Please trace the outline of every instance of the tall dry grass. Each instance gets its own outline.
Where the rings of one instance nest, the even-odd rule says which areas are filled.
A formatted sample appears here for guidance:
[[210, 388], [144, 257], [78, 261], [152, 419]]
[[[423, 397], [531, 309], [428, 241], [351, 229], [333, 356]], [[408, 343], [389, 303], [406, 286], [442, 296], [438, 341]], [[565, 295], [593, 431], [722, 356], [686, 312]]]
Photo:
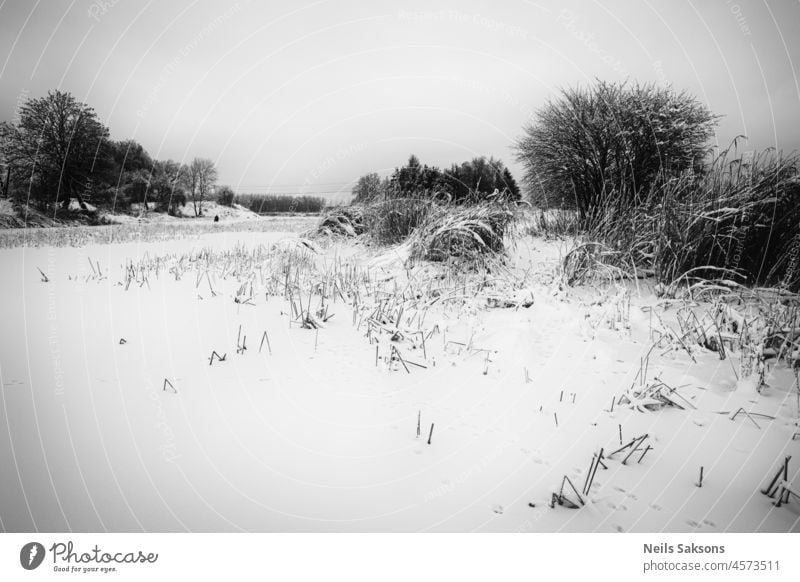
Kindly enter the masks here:
[[485, 258], [498, 255], [504, 251], [506, 236], [510, 234], [510, 230], [516, 215], [516, 205], [498, 202], [487, 202], [481, 204], [457, 206], [448, 205], [434, 207], [412, 236], [411, 241], [412, 256], [431, 261], [445, 261], [451, 258], [479, 261]]
[[525, 212], [521, 224], [523, 234], [542, 237], [546, 239], [554, 239], [573, 236], [577, 236], [580, 232], [580, 219], [577, 211], [563, 208], [550, 208], [536, 207]]
[[363, 235], [375, 243], [385, 245], [409, 241], [412, 258], [434, 261], [445, 261], [451, 258], [477, 260], [501, 253], [504, 249], [504, 242], [518, 213], [516, 204], [506, 201], [494, 200], [476, 204], [454, 204], [435, 197], [413, 196], [374, 201], [370, 203], [330, 209], [316, 227], [315, 235], [353, 237]]
[[745, 285], [777, 286], [792, 290], [800, 289], [800, 269], [798, 263], [800, 248], [800, 160], [796, 154], [785, 156], [771, 150], [745, 157], [736, 154], [735, 145], [714, 159], [703, 174], [687, 173], [662, 183], [632, 204], [624, 202], [625, 196], [614, 193], [608, 194], [584, 226], [586, 239], [603, 244], [602, 262], [614, 264], [630, 275], [653, 274], [664, 284], [701, 279], [729, 279]]
[[414, 233], [440, 206], [434, 199], [423, 197], [409, 197], [391, 198], [381, 201], [374, 202], [366, 207], [365, 214], [365, 223], [366, 231], [371, 239], [380, 244], [393, 244], [401, 242]]

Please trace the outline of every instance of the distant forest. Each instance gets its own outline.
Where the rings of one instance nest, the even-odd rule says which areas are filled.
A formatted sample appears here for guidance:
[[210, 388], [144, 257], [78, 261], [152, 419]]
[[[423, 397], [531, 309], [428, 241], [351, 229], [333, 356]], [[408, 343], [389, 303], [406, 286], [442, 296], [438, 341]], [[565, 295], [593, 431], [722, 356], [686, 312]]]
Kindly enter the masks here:
[[326, 204], [324, 198], [306, 195], [302, 196], [279, 195], [263, 194], [242, 194], [235, 197], [235, 202], [256, 213], [261, 214], [284, 213], [317, 213], [322, 211]]
[[178, 208], [189, 204], [195, 216], [203, 216], [204, 202], [215, 201], [227, 207], [237, 203], [257, 213], [318, 213], [325, 207], [325, 199], [316, 197], [258, 194], [237, 195], [229, 186], [217, 185], [218, 173], [213, 160], [197, 157], [188, 163], [154, 159], [141, 144], [132, 139], [111, 141], [109, 131], [89, 105], [77, 101], [70, 93], [55, 90], [40, 98], [31, 98], [22, 104], [14, 121], [0, 123], [0, 197], [10, 199], [18, 205], [56, 214], [66, 211], [74, 199], [85, 212], [92, 206], [119, 212], [130, 211], [134, 205], [143, 210], [178, 214]]

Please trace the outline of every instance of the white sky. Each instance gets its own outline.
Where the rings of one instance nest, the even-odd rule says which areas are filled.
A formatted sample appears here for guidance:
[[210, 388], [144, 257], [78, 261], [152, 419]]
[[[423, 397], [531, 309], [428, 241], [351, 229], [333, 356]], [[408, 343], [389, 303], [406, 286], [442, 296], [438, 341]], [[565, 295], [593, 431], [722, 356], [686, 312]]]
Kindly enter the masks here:
[[515, 0], [495, 2], [437, 0], [397, 2], [376, 1], [254, 2], [87, 0], [0, 0], [0, 119], [12, 119], [18, 102], [60, 87], [93, 106], [115, 139], [135, 138], [155, 157], [188, 161], [197, 155], [214, 159], [220, 171], [220, 180], [245, 193], [255, 191], [349, 193], [353, 180], [372, 170], [386, 175], [415, 152], [423, 163], [445, 166], [480, 155], [500, 157], [521, 178], [510, 147], [533, 112], [560, 88], [597, 78], [654, 81], [692, 92], [723, 118], [717, 137], [723, 147], [738, 134], [749, 135], [748, 148], [800, 149], [800, 3], [796, 1], [670, 0], [534, 2]]

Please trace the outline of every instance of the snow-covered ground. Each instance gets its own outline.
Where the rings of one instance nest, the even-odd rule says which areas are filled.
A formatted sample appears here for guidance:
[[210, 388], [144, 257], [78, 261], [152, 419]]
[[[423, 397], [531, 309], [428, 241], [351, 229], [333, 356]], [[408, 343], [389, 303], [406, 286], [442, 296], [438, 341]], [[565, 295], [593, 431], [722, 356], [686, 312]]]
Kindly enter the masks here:
[[230, 221], [253, 220], [258, 219], [259, 215], [239, 204], [233, 204], [229, 206], [222, 205], [214, 201], [204, 201], [202, 205], [203, 216], [196, 216], [194, 206], [191, 201], [185, 205], [176, 207], [176, 217], [160, 212], [155, 212], [155, 203], [148, 204], [148, 213], [144, 212], [143, 204], [132, 204], [129, 213], [119, 214], [105, 213], [102, 220], [108, 224], [129, 224], [135, 222], [173, 222], [185, 217], [201, 221], [212, 221], [216, 217], [222, 221]]
[[[645, 286], [566, 289], [552, 275], [561, 251], [559, 244], [536, 239], [519, 241], [509, 271], [458, 276], [431, 265], [403, 266], [403, 248], [382, 252], [347, 243], [307, 246], [287, 232], [222, 232], [168, 242], [0, 249], [0, 529], [8, 531], [724, 531], [800, 531], [800, 507], [796, 498], [778, 508], [761, 492], [790, 454], [789, 480], [797, 484], [800, 448], [796, 378], [784, 365], [770, 369], [759, 392], [754, 374], [744, 378], [737, 353], [721, 360], [718, 353], [698, 347], [651, 349], [656, 328], [668, 326], [675, 313]], [[670, 387], [675, 407], [643, 394], [659, 382]], [[602, 447], [606, 468], [598, 467], [590, 492], [583, 493], [591, 463]], [[550, 503], [567, 476], [580, 492], [580, 498], [566, 485], [562, 505]], [[636, 453], [612, 451], [645, 434]]]

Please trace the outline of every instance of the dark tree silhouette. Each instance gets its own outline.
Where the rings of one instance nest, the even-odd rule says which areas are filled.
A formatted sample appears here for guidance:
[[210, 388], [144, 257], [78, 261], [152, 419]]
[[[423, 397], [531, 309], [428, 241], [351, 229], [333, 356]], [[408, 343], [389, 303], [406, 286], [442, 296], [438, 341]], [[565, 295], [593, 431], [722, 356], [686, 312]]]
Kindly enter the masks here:
[[461, 203], [465, 202], [470, 203], [478, 202], [495, 197], [502, 200], [515, 201], [520, 200], [520, 189], [510, 172], [501, 161], [491, 158], [480, 157], [458, 165], [454, 164], [450, 169], [445, 170], [443, 178], [444, 188], [454, 202]]
[[62, 204], [66, 206], [73, 196], [84, 206], [83, 194], [91, 184], [92, 176], [98, 168], [109, 163], [108, 129], [98, 120], [93, 108], [78, 101], [69, 93], [56, 90], [49, 92], [44, 98], [30, 99], [20, 108], [19, 121], [15, 124], [3, 123], [0, 129], [6, 163], [12, 168], [15, 179], [22, 182], [19, 189], [20, 195], [30, 196], [41, 206]]
[[419, 160], [415, 155], [411, 155], [406, 165], [400, 168], [396, 168], [390, 179], [390, 192], [392, 196], [397, 197], [436, 195], [441, 191], [443, 183], [443, 174], [438, 168], [421, 164]]

